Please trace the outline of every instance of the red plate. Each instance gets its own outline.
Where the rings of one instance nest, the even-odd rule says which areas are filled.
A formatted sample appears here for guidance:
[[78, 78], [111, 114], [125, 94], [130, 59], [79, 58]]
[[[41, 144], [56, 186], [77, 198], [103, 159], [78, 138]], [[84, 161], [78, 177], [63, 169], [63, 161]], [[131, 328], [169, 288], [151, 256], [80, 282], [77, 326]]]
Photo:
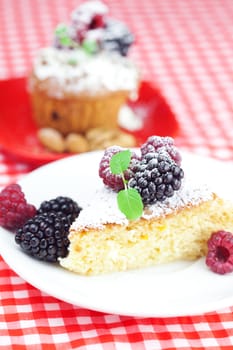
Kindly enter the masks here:
[[[26, 78], [13, 79], [0, 81], [0, 144], [8, 151], [23, 160], [26, 160], [34, 164], [40, 165], [66, 156], [70, 154], [59, 154], [46, 150], [39, 142], [37, 135], [37, 128], [33, 121], [29, 98], [26, 88]], [[147, 137], [153, 134], [164, 136], [175, 136], [178, 131], [178, 124], [174, 115], [164, 98], [157, 89], [148, 82], [143, 82], [140, 89], [138, 101], [130, 103], [130, 107], [143, 119], [143, 127], [139, 130], [132, 132], [136, 137], [139, 144], [145, 141]]]

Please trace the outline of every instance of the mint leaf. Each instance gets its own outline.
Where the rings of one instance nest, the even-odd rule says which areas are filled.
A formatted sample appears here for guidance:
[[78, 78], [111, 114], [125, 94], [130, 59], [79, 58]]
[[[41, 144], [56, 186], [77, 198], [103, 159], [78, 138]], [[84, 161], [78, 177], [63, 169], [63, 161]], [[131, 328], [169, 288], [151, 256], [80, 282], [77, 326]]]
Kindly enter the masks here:
[[127, 184], [129, 182], [125, 180], [124, 173], [129, 167], [131, 159], [131, 150], [123, 150], [113, 155], [110, 161], [110, 169], [112, 173], [116, 175], [120, 174], [126, 188], [118, 192], [117, 197], [117, 201], [119, 210], [125, 215], [128, 220], [134, 220], [142, 216], [144, 206], [141, 197], [139, 193], [136, 189], [128, 188]]
[[55, 30], [55, 34], [58, 38], [61, 45], [66, 46], [71, 46], [73, 44], [73, 40], [70, 38], [69, 31], [68, 27], [64, 24], [59, 24]]
[[62, 37], [68, 35], [68, 27], [64, 24], [60, 24], [56, 27], [55, 32], [55, 33], [58, 37]]
[[61, 44], [64, 46], [68, 46], [72, 45], [72, 40], [67, 36], [63, 36], [65, 37], [60, 37], [59, 39]]
[[110, 161], [110, 169], [113, 174], [122, 174], [129, 166], [131, 159], [131, 154], [130, 150], [123, 150], [125, 151], [121, 151], [113, 155]]
[[125, 215], [128, 220], [134, 220], [138, 218], [142, 215], [143, 211], [143, 203], [140, 195], [137, 190], [136, 190], [132, 188], [130, 188], [119, 191], [117, 195], [117, 200], [118, 206], [121, 212]]
[[91, 54], [96, 52], [97, 50], [97, 43], [93, 40], [89, 40], [85, 39], [82, 43], [82, 45], [83, 49], [87, 52], [85, 53]]

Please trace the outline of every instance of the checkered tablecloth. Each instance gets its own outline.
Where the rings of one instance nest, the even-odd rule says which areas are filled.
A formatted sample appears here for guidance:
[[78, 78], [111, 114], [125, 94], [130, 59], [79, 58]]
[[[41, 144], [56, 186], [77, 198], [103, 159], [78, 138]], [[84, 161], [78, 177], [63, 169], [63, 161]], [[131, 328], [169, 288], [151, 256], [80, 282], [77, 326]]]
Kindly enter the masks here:
[[[130, 53], [131, 57], [140, 65], [144, 78], [156, 84], [168, 101], [175, 114], [180, 125], [180, 131], [175, 141], [181, 149], [231, 162], [233, 157], [233, 0], [107, 0], [111, 15], [125, 21], [134, 32], [137, 40]], [[137, 318], [99, 313], [68, 304], [43, 293], [30, 285], [12, 271], [0, 257], [0, 349], [49, 349], [127, 350], [160, 349], [166, 350], [179, 349], [183, 350], [196, 349], [233, 349], [233, 307], [206, 314], [194, 316], [165, 318]], [[37, 49], [48, 44], [51, 40], [51, 35], [57, 23], [67, 21], [71, 11], [81, 1], [75, 0], [0, 0], [0, 80], [26, 75]], [[0, 188], [19, 179], [35, 167], [29, 163], [22, 163], [0, 147]]]

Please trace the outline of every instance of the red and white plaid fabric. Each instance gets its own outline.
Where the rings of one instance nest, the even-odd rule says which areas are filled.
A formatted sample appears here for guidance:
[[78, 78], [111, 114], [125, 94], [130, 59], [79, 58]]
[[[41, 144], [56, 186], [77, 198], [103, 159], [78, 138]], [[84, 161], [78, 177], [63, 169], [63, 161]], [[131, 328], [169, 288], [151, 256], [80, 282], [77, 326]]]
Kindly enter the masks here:
[[[233, 39], [233, 0], [228, 0], [107, 0], [111, 15], [125, 21], [136, 35], [137, 41], [129, 55], [142, 67], [144, 78], [156, 84], [165, 96], [176, 115], [180, 125], [180, 132], [176, 139], [177, 145], [182, 149], [228, 161], [233, 161]], [[11, 270], [0, 257], [0, 349], [50, 349], [127, 350], [160, 349], [167, 350], [178, 349], [182, 350], [199, 349], [233, 349], [233, 307], [208, 314], [189, 317], [155, 318], [137, 318], [99, 313], [71, 305], [44, 294], [24, 281]], [[74, 0], [0, 0], [0, 79], [23, 76], [27, 73], [37, 48], [49, 44], [55, 24], [67, 21], [71, 12], [81, 1]], [[0, 148], [0, 188], [19, 179], [35, 167], [30, 164], [21, 162]]]

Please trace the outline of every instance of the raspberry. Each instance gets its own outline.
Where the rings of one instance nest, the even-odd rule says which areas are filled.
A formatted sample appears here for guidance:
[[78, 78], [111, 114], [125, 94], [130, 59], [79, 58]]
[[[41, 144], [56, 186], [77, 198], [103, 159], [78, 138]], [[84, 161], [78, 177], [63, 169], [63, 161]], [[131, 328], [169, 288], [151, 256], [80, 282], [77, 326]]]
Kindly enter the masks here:
[[40, 260], [51, 262], [56, 262], [59, 257], [65, 257], [68, 252], [69, 241], [67, 235], [68, 237], [68, 230], [69, 226], [66, 221], [63, 215], [53, 212], [39, 214], [28, 220], [25, 225], [17, 230], [15, 238], [16, 243], [19, 244], [23, 251], [32, 256]]
[[174, 147], [174, 142], [173, 138], [169, 137], [151, 136], [147, 139], [147, 140], [141, 147], [141, 151], [142, 155], [145, 155], [146, 153], [153, 152], [160, 150], [166, 151], [173, 160], [179, 165], [181, 165], [181, 156], [179, 152], [175, 146]]
[[25, 223], [29, 218], [33, 217], [36, 213], [36, 208], [32, 205], [27, 203], [25, 196], [19, 184], [12, 184], [3, 189], [0, 193], [0, 225], [10, 230], [14, 231]]
[[90, 24], [89, 23], [89, 28], [90, 30], [100, 28], [104, 28], [105, 26], [105, 19], [103, 15], [99, 14], [95, 14], [92, 18]]
[[[124, 184], [121, 175], [117, 175], [113, 174], [112, 173], [110, 169], [110, 161], [113, 155], [125, 149], [121, 148], [123, 147], [115, 146], [111, 146], [105, 150], [104, 154], [100, 162], [99, 167], [99, 175], [102, 179], [105, 185], [111, 188], [116, 191], [118, 191], [124, 188]], [[135, 160], [139, 159], [138, 158], [137, 156], [133, 151], [132, 154], [131, 164], [129, 168], [124, 174], [125, 179], [128, 181], [132, 173], [132, 168], [134, 164]]]
[[181, 181], [184, 175], [183, 170], [164, 152], [152, 152], [146, 154], [134, 167], [134, 174], [128, 182], [128, 186], [137, 190], [141, 196], [142, 200], [144, 204], [152, 204], [158, 201], [162, 201], [169, 197], [173, 196], [175, 191], [179, 189], [181, 185]]
[[206, 265], [214, 272], [220, 274], [224, 274], [229, 273], [233, 271], [233, 234], [227, 231], [219, 230], [221, 231], [213, 232], [207, 243], [208, 247], [208, 250], [206, 258]]
[[57, 198], [42, 202], [38, 210], [38, 214], [46, 213], [51, 212], [55, 212], [65, 216], [67, 218], [69, 225], [71, 225], [75, 218], [78, 217], [79, 213], [80, 213], [81, 209], [76, 202], [72, 199], [68, 197], [59, 196]]
[[[88, 35], [91, 34], [90, 36], [96, 38], [96, 35], [98, 35], [98, 30], [104, 30], [106, 23], [106, 15], [108, 11], [107, 7], [104, 3], [100, 2], [91, 2], [87, 1], [82, 4], [75, 9], [72, 14], [71, 29], [76, 34], [76, 38], [74, 38], [78, 43], [82, 43], [84, 39], [88, 39]], [[94, 31], [94, 36], [92, 35]]]

